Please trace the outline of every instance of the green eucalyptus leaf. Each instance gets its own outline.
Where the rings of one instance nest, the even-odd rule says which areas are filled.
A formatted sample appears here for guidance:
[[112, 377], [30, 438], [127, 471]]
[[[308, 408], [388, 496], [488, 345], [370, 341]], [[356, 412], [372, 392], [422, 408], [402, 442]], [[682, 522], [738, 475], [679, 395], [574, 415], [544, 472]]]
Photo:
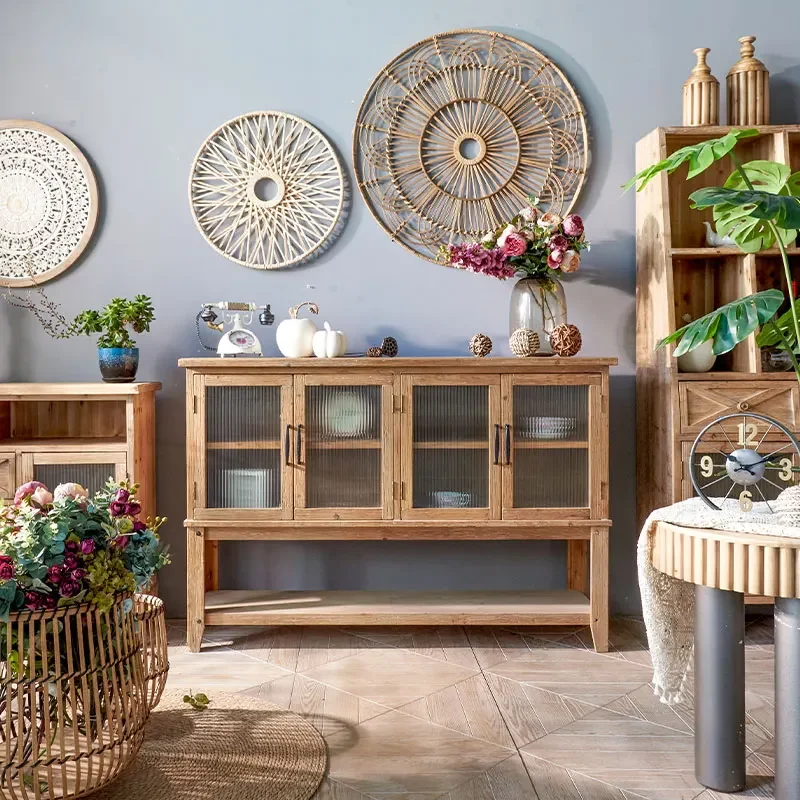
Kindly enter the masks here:
[[713, 350], [716, 355], [721, 355], [731, 350], [753, 332], [759, 325], [763, 325], [774, 316], [783, 301], [783, 293], [777, 289], [770, 289], [731, 302], [690, 323], [661, 340], [656, 346], [659, 348], [673, 342], [679, 341], [674, 353], [676, 357], [688, 352], [707, 340], [713, 341]]
[[656, 175], [663, 171], [671, 173], [685, 163], [689, 164], [688, 178], [692, 178], [703, 172], [715, 161], [727, 155], [735, 146], [740, 139], [756, 136], [760, 132], [756, 129], [736, 129], [717, 139], [711, 139], [681, 148], [673, 153], [665, 159], [639, 172], [622, 187], [626, 191], [637, 185], [637, 191], [641, 191]]

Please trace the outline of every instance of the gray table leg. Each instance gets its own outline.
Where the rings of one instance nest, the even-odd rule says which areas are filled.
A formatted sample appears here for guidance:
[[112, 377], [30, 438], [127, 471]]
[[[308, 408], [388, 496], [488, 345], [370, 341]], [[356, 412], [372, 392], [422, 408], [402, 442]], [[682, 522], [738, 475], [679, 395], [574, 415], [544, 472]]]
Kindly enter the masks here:
[[696, 586], [694, 670], [695, 668], [695, 774], [699, 783], [716, 791], [735, 792], [744, 789], [746, 772], [745, 761], [745, 671], [744, 648], [744, 594], [700, 586]]
[[800, 800], [800, 599], [775, 598], [775, 796], [776, 800]]

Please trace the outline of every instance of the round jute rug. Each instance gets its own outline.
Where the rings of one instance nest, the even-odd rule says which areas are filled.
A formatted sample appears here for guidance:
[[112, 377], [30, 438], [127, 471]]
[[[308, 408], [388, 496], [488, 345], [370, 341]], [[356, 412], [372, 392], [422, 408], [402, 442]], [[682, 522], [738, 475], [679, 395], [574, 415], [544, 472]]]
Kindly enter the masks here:
[[205, 711], [196, 711], [183, 701], [183, 693], [167, 690], [147, 722], [144, 742], [135, 760], [115, 782], [91, 796], [92, 800], [310, 800], [322, 780], [327, 761], [324, 739], [308, 721], [275, 705], [241, 695], [209, 693], [211, 703]]

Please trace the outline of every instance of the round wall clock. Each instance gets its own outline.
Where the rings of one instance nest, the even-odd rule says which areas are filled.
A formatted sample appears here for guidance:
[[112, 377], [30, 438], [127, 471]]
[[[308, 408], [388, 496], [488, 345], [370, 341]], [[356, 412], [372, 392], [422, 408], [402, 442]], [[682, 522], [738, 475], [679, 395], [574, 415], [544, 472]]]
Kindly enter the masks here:
[[723, 416], [713, 421], [700, 432], [691, 449], [689, 464], [691, 481], [697, 493], [709, 507], [720, 510], [729, 502], [738, 504], [741, 511], [752, 511], [755, 502], [762, 502], [766, 512], [773, 512], [772, 503], [783, 490], [796, 484], [800, 475], [800, 446], [794, 436], [782, 423], [761, 414], [743, 412]]
[[478, 239], [518, 213], [535, 196], [541, 209], [563, 214], [571, 208], [584, 182], [589, 156], [585, 115], [580, 100], [561, 70], [546, 56], [523, 41], [493, 31], [463, 30], [437, 35], [413, 45], [390, 62], [374, 80], [360, 107], [354, 134], [353, 155], [358, 186], [372, 214], [392, 239], [423, 258], [435, 261], [440, 245]]
[[209, 244], [228, 259], [252, 268], [271, 269], [298, 265], [311, 259], [329, 247], [343, 227], [348, 205], [348, 195], [345, 175], [334, 147], [319, 130], [297, 117], [274, 110], [246, 114], [227, 122], [212, 133], [200, 148], [192, 166], [189, 187], [190, 204], [196, 225]]
[[98, 210], [98, 193], [95, 177], [85, 157], [72, 141], [55, 129], [37, 122], [18, 120], [0, 121], [0, 285], [11, 287], [31, 286], [52, 279], [72, 265], [88, 245], [96, 225]]

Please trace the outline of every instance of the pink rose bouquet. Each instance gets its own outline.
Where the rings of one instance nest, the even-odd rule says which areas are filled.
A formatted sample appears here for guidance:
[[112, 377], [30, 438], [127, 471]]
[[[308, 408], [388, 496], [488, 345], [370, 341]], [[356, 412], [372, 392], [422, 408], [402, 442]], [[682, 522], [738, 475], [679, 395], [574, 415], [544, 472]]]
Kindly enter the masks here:
[[585, 237], [584, 222], [578, 214], [570, 214], [563, 218], [552, 212], [541, 212], [537, 207], [537, 200], [531, 199], [530, 205], [522, 209], [509, 221], [482, 237], [480, 242], [443, 246], [440, 251], [439, 260], [447, 265], [501, 279], [512, 277], [530, 277], [549, 278], [556, 277], [556, 273], [573, 273], [580, 267], [581, 252], [591, 247]]

